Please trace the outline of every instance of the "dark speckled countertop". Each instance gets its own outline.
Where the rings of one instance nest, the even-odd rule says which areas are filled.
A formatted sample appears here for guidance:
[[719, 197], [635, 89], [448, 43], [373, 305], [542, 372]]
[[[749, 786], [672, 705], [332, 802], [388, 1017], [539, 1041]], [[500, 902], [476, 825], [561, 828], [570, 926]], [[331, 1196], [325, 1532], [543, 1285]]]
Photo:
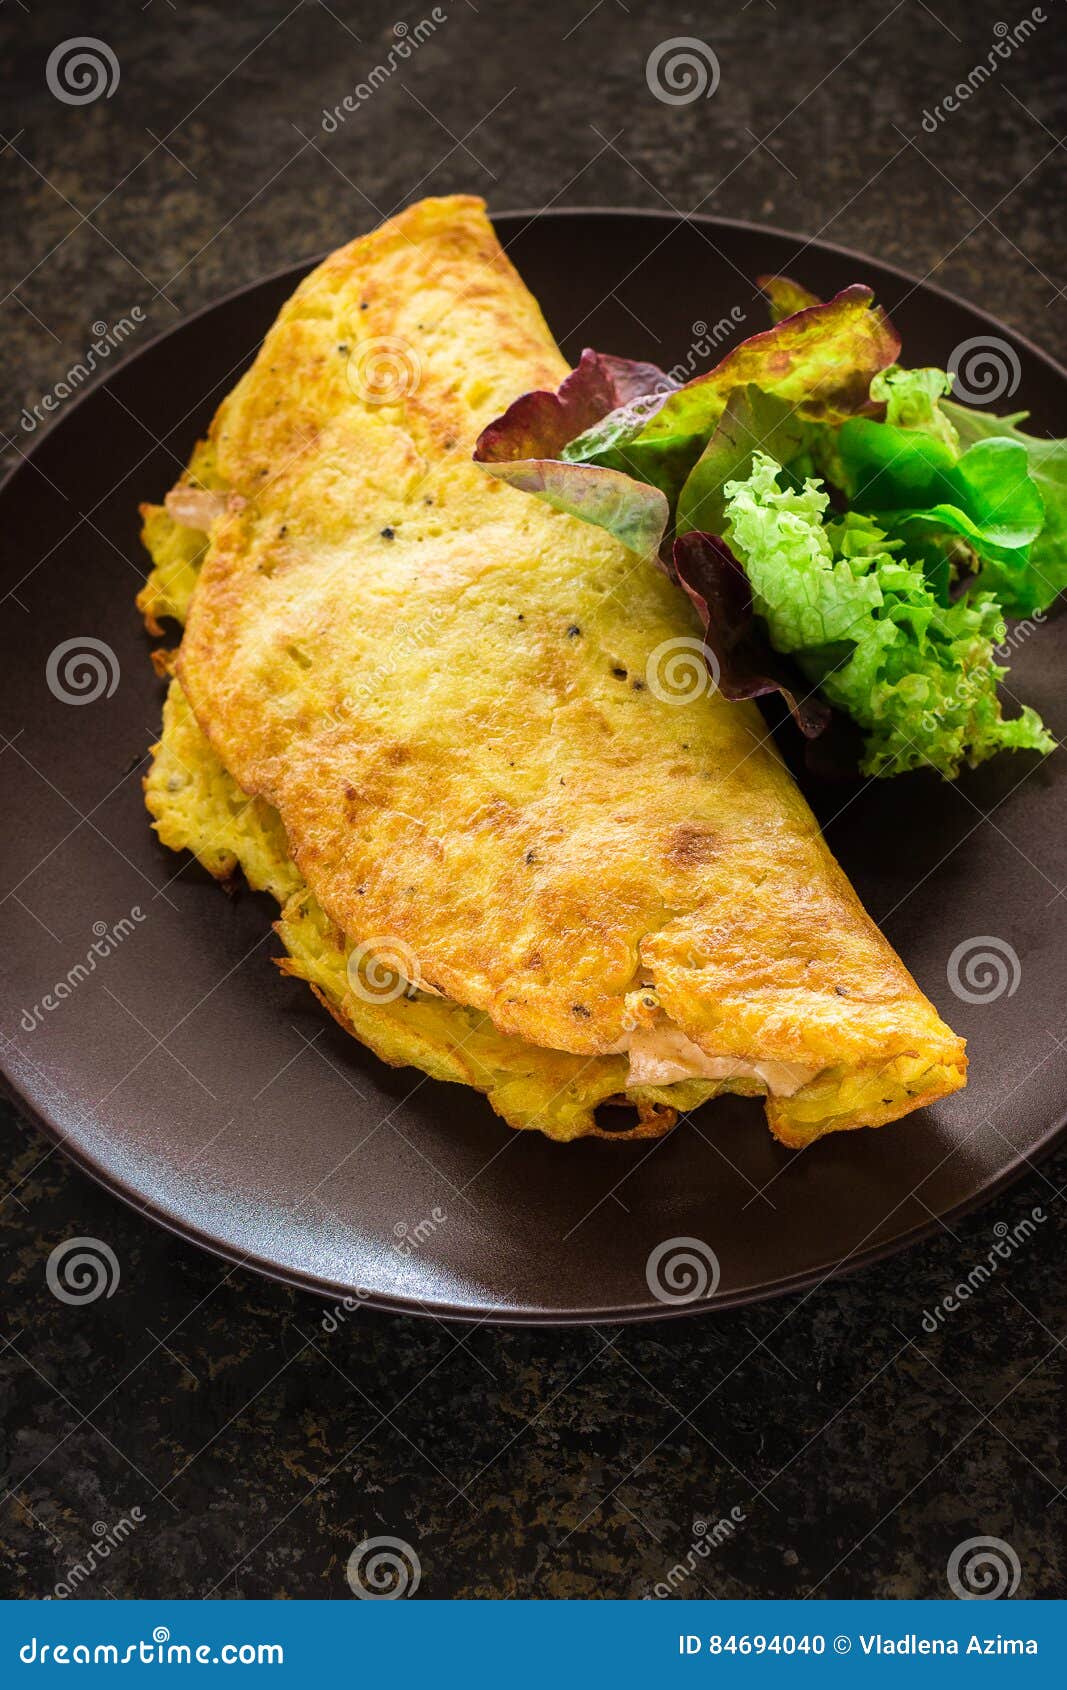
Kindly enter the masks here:
[[[345, 1561], [360, 1539], [391, 1534], [418, 1548], [424, 1596], [637, 1597], [655, 1593], [714, 1521], [729, 1522], [677, 1594], [931, 1597], [947, 1593], [946, 1561], [963, 1539], [994, 1535], [1019, 1557], [1021, 1596], [1063, 1595], [1062, 1290], [1063, 1153], [977, 1214], [903, 1256], [785, 1301], [651, 1329], [500, 1332], [359, 1312], [309, 1350], [302, 1337], [322, 1313], [307, 1297], [234, 1270], [154, 1228], [73, 1170], [32, 1125], [5, 1109], [1, 1176], [7, 1300], [0, 1354], [0, 1580], [4, 1594], [49, 1595], [108, 1530], [122, 1539], [79, 1592], [115, 1596], [349, 1597]], [[399, 39], [396, 9], [347, 1], [101, 4], [6, 7], [4, 157], [6, 434], [87, 343], [91, 324], [143, 308], [153, 332], [244, 282], [345, 240], [414, 196], [464, 187], [502, 208], [553, 203], [693, 207], [822, 234], [933, 278], [1007, 320], [1055, 355], [1062, 330], [1064, 41], [1059, 5], [943, 123], [931, 114], [1017, 18], [985, 0], [806, 5], [460, 0], [404, 19], [442, 18], [361, 113], [320, 145], [322, 120]], [[49, 1294], [43, 1268], [54, 1242], [78, 1234], [110, 1239], [123, 1263], [122, 1295], [73, 1309]], [[709, 43], [722, 72], [714, 98], [675, 108], [650, 96], [644, 66], [657, 43], [682, 35]], [[902, 1337], [1009, 1225], [1038, 1206], [1048, 1218], [999, 1274], [920, 1345]], [[122, 75], [111, 97], [71, 106], [48, 93], [45, 66], [56, 44], [90, 30], [113, 50]], [[673, 1409], [706, 1398], [689, 1419]]]

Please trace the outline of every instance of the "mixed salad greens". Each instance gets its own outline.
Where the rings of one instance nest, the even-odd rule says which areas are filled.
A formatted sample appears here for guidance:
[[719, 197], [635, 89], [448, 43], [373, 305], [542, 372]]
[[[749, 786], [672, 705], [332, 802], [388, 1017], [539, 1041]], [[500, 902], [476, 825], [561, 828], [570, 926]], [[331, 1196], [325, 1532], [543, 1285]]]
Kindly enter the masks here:
[[1056, 744], [1032, 708], [1004, 719], [997, 686], [1008, 671], [997, 659], [1006, 638], [1005, 617], [1041, 616], [1067, 584], [1067, 441], [1036, 438], [1019, 428], [1027, 413], [1001, 418], [950, 401], [951, 377], [940, 369], [900, 367], [900, 339], [867, 287], [854, 284], [824, 304], [788, 277], [760, 278], [771, 307], [772, 327], [743, 341], [710, 370], [681, 386], [652, 365], [587, 351], [556, 393], [528, 392], [482, 433], [474, 455], [492, 474], [608, 531], [641, 555], [654, 556], [689, 595], [703, 621], [709, 662], [729, 699], [780, 691], [813, 747], [849, 745], [862, 773], [881, 777], [929, 766], [948, 778], [1006, 748], [1050, 752]]

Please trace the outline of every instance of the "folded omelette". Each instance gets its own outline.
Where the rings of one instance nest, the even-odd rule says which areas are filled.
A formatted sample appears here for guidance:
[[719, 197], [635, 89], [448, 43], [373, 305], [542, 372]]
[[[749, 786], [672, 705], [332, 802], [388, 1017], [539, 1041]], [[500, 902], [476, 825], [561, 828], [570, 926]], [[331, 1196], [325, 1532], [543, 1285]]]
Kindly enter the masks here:
[[699, 650], [699, 628], [687, 601], [660, 571], [597, 529], [495, 481], [470, 459], [478, 432], [524, 390], [556, 387], [567, 369], [535, 302], [502, 251], [478, 199], [427, 199], [330, 256], [295, 291], [164, 506], [143, 506], [145, 540], [154, 566], [138, 602], [154, 634], [166, 618], [185, 624], [179, 650], [155, 655], [171, 683], [145, 794], [159, 837], [228, 882], [237, 872], [279, 901], [284, 970], [304, 978], [339, 1022], [386, 1061], [481, 1090], [505, 1121], [564, 1141], [588, 1134], [653, 1136], [720, 1091], [763, 1095], [772, 1132], [793, 1147], [832, 1131], [883, 1124], [964, 1085], [965, 1052], [859, 903], [751, 705], [729, 703], [704, 685], [672, 692], [656, 682], [657, 666]]

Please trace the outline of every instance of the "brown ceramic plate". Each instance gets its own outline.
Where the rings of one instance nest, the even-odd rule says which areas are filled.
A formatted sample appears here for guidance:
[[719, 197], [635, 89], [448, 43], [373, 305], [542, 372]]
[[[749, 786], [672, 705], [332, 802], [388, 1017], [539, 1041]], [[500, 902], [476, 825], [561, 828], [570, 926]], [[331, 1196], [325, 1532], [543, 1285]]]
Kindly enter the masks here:
[[[140, 792], [145, 749], [157, 731], [161, 699], [132, 599], [143, 570], [136, 503], [161, 496], [306, 266], [302, 265], [230, 297], [146, 346], [62, 415], [0, 492], [5, 584], [0, 722], [6, 741], [1, 884], [4, 1063], [11, 1087], [82, 1168], [154, 1219], [225, 1257], [336, 1300], [360, 1293], [379, 1306], [463, 1319], [520, 1322], [630, 1321], [765, 1297], [892, 1252], [1000, 1188], [1051, 1147], [1067, 1105], [1067, 1046], [1056, 1037], [1067, 987], [1067, 760], [1005, 756], [951, 786], [918, 776], [866, 787], [807, 787], [833, 846], [866, 904], [945, 1017], [970, 1040], [971, 1078], [967, 1091], [882, 1131], [841, 1135], [793, 1156], [770, 1139], [758, 1103], [722, 1098], [656, 1143], [559, 1145], [505, 1128], [477, 1094], [386, 1067], [336, 1028], [304, 987], [277, 974], [270, 902], [246, 893], [226, 899], [195, 863], [164, 851], [149, 830]], [[994, 339], [1018, 361], [1018, 383], [1000, 409], [1031, 408], [1034, 429], [1067, 433], [1067, 374], [990, 317], [893, 269], [836, 248], [745, 224], [627, 212], [561, 212], [498, 217], [501, 234], [572, 359], [585, 343], [670, 364], [734, 310], [735, 338], [765, 324], [749, 277], [787, 269], [823, 295], [859, 278], [870, 281], [902, 330], [909, 363], [941, 363], [965, 341]], [[1010, 683], [1060, 735], [1067, 724], [1062, 678], [1067, 661], [1062, 621], [1021, 640]], [[697, 1240], [720, 1274], [715, 1298], [665, 1303], [648, 1289], [649, 1256], [669, 1240]], [[946, 979], [955, 948], [989, 935], [1019, 969], [960, 1002]], [[66, 642], [104, 642], [79, 704], [66, 703], [49, 684], [49, 658]]]

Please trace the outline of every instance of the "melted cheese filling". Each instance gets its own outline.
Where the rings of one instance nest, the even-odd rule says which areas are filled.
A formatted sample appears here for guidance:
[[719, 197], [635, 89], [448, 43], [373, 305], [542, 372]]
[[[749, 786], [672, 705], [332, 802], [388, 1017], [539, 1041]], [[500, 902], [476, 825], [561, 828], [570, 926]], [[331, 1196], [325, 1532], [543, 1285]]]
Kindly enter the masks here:
[[[751, 1062], [735, 1056], [713, 1056], [706, 1053], [679, 1028], [660, 1014], [638, 1026], [611, 1050], [629, 1056], [628, 1085], [661, 1086], [696, 1078], [719, 1080], [742, 1078], [757, 1080], [774, 1097], [791, 1097], [822, 1070], [811, 1065], [770, 1060]], [[421, 980], [416, 991], [438, 997], [445, 995]]]
[[808, 1065], [775, 1061], [751, 1062], [732, 1056], [709, 1056], [674, 1024], [661, 1022], [657, 1025], [637, 1027], [623, 1045], [629, 1056], [628, 1085], [665, 1085], [692, 1078], [725, 1079], [740, 1077], [756, 1079], [774, 1096], [790, 1097], [816, 1075], [818, 1070]]
[[[822, 1070], [807, 1064], [771, 1060], [751, 1061], [731, 1055], [710, 1056], [664, 1015], [657, 1003], [654, 986], [649, 982], [628, 996], [627, 1004], [638, 1019], [632, 1031], [611, 1048], [610, 1054], [625, 1054], [630, 1059], [626, 1086], [665, 1086], [692, 1079], [727, 1080], [738, 1078], [756, 1080], [771, 1096], [790, 1098]], [[445, 994], [421, 979], [407, 988], [410, 994], [444, 998]]]

